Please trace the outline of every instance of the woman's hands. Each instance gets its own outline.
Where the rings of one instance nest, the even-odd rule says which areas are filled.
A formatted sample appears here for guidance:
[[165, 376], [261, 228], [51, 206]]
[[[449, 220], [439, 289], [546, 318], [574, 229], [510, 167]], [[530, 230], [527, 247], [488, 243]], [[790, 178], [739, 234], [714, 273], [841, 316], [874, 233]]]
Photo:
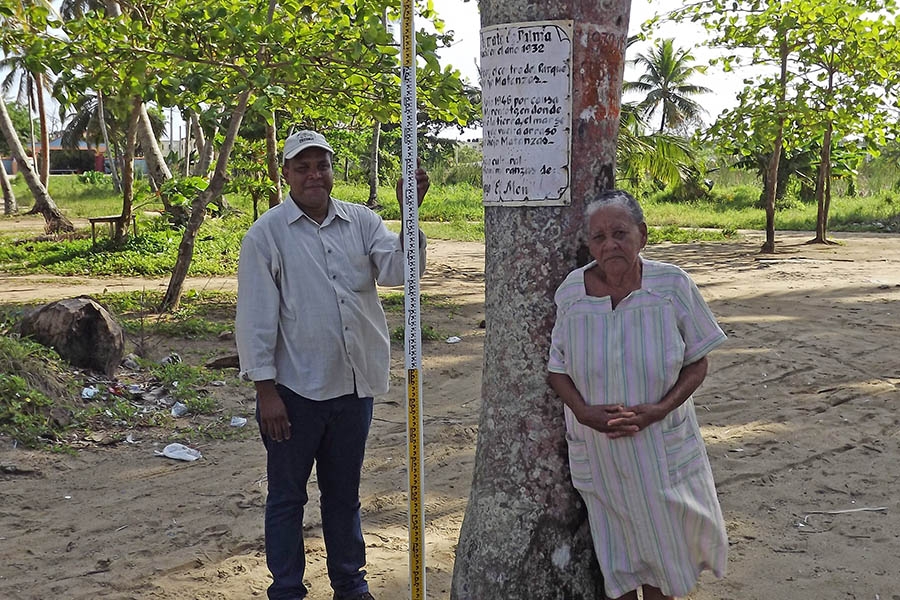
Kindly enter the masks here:
[[[634, 435], [654, 423], [663, 419], [669, 412], [660, 404], [642, 404], [621, 409], [617, 414], [612, 414], [606, 425], [613, 433], [608, 433], [608, 437], [614, 438]], [[588, 424], [580, 420], [584, 424]]]
[[671, 409], [668, 403], [644, 404], [627, 407], [621, 404], [587, 405], [568, 375], [560, 373], [549, 373], [548, 382], [557, 394], [572, 411], [578, 422], [599, 432], [604, 433], [611, 438], [617, 438], [633, 436], [653, 423], [663, 419]]
[[572, 411], [579, 423], [602, 433], [606, 433], [608, 437], [613, 438], [625, 437], [633, 435], [639, 431], [639, 427], [631, 421], [636, 417], [632, 407], [627, 409], [621, 405], [588, 405], [584, 404], [578, 411]]

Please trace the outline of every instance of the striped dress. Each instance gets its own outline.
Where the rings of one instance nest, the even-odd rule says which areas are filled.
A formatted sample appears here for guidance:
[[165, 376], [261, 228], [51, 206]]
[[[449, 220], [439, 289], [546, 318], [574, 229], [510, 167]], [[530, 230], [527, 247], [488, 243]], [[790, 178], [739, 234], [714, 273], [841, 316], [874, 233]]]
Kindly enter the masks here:
[[[573, 484], [586, 503], [596, 552], [604, 577], [607, 596], [616, 598], [646, 583], [661, 589], [665, 595], [682, 596], [692, 591], [702, 570], [711, 570], [718, 578], [724, 575], [727, 559], [727, 537], [706, 451], [700, 432], [691, 398], [678, 408], [634, 436], [614, 439], [578, 423], [569, 409], [565, 408], [569, 461]], [[569, 375], [587, 404], [621, 404], [626, 406], [658, 402], [675, 383], [683, 365], [694, 363], [727, 339], [690, 277], [675, 265], [642, 259], [642, 285], [612, 309], [609, 297], [591, 297], [585, 293], [584, 272], [596, 263], [572, 271], [556, 292], [557, 317], [552, 336], [549, 371]]]

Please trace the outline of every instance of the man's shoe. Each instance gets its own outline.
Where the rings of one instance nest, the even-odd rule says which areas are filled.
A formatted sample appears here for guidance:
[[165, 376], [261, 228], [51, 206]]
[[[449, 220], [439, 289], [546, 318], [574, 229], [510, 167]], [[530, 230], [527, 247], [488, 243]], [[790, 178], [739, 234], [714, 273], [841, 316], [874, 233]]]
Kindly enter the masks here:
[[354, 595], [348, 596], [341, 596], [335, 593], [332, 600], [375, 600], [370, 592], [367, 591], [362, 593]]

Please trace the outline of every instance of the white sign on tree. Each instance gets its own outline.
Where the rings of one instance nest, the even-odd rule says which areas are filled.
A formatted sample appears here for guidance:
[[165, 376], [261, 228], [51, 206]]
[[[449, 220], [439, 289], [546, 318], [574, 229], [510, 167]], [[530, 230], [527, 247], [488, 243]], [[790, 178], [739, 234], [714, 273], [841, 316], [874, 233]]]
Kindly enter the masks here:
[[568, 205], [570, 201], [570, 161], [572, 109], [572, 43], [573, 21], [543, 21], [497, 25], [481, 29], [481, 75], [483, 119], [483, 196], [485, 205]]

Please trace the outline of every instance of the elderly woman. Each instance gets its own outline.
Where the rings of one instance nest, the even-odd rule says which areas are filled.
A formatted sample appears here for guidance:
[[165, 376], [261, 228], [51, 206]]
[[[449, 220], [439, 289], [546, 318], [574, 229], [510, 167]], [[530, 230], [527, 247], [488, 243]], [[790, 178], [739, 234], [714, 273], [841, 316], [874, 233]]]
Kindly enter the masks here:
[[593, 261], [569, 274], [556, 293], [557, 315], [549, 358], [549, 382], [564, 403], [571, 478], [586, 504], [594, 543], [609, 599], [637, 600], [637, 589], [643, 587], [643, 600], [655, 600], [686, 595], [694, 588], [701, 570], [710, 569], [718, 578], [724, 574], [727, 556], [727, 537], [706, 452], [690, 396], [706, 378], [708, 353], [727, 339], [687, 273], [673, 265], [644, 259], [639, 255], [648, 238], [642, 210], [634, 198], [621, 190], [602, 193], [586, 210], [588, 245]]

